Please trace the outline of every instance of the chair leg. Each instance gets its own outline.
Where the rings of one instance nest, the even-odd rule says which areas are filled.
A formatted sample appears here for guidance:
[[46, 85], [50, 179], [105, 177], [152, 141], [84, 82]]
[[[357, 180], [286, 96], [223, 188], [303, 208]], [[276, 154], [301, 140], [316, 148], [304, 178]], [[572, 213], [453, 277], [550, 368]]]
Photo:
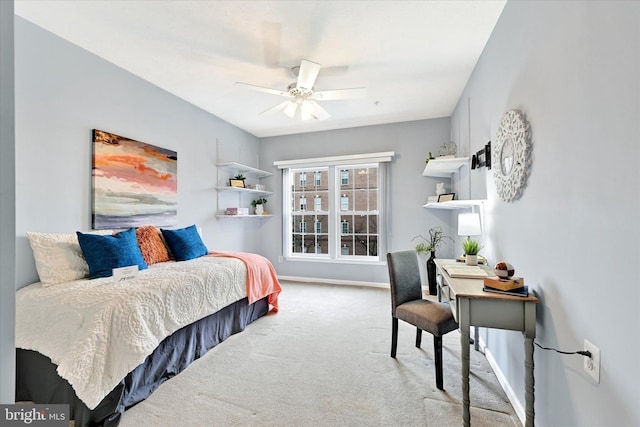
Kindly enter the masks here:
[[398, 332], [398, 320], [396, 317], [392, 317], [392, 334], [391, 353], [391, 357], [394, 358], [396, 357], [397, 340]]
[[416, 328], [416, 344], [415, 344], [417, 348], [420, 348], [421, 346], [422, 331], [420, 328]]
[[443, 390], [443, 370], [442, 347], [442, 337], [434, 336], [434, 354], [435, 358], [436, 378], [436, 385], [439, 390]]

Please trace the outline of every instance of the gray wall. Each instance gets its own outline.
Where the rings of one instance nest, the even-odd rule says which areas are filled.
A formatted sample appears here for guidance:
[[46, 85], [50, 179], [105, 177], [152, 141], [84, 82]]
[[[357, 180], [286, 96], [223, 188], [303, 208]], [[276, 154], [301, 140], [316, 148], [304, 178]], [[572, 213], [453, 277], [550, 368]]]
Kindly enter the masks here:
[[177, 151], [178, 155], [178, 226], [186, 226], [195, 223], [203, 229], [205, 243], [211, 250], [258, 250], [255, 235], [256, 223], [224, 222], [214, 217], [217, 210], [216, 179], [216, 162], [236, 161], [256, 165], [258, 150], [257, 138], [201, 110], [194, 106], [16, 16], [15, 38], [16, 48], [16, 245], [17, 283], [19, 287], [37, 280], [34, 262], [26, 235], [27, 231], [69, 233], [90, 228], [91, 192], [91, 129], [97, 128]]
[[[390, 187], [389, 192], [391, 211], [389, 215], [389, 250], [411, 249], [419, 242], [410, 240], [417, 234], [426, 234], [431, 226], [442, 226], [448, 230], [451, 218], [446, 212], [427, 210], [421, 207], [427, 201], [427, 196], [435, 194], [435, 184], [441, 180], [421, 176], [429, 150], [437, 154], [440, 145], [449, 140], [450, 122], [448, 118], [381, 125], [266, 138], [261, 139], [260, 158], [263, 166], [272, 165], [274, 161], [390, 151], [394, 151], [396, 155], [390, 166]], [[282, 245], [272, 243], [281, 241], [282, 225], [281, 173], [273, 169], [275, 175], [264, 182], [278, 192], [269, 198], [268, 208], [275, 215], [264, 230], [261, 252], [273, 262], [279, 275], [309, 278], [388, 283], [388, 271], [385, 263], [377, 266], [295, 261], [276, 262], [282, 253]], [[444, 246], [438, 256], [449, 256], [453, 248]]]
[[15, 392], [14, 384], [15, 378], [15, 284], [15, 180], [14, 101], [14, 36], [13, 32], [14, 6], [12, 1], [2, 1], [0, 5], [0, 150], [1, 154], [0, 159], [0, 403], [4, 404], [13, 403]]
[[[537, 310], [537, 340], [541, 345], [572, 351], [582, 349], [585, 338], [601, 349], [601, 381], [595, 385], [583, 370], [583, 358], [535, 349], [536, 423], [543, 426], [640, 426], [640, 369], [637, 362], [640, 346], [638, 339], [640, 291], [638, 261], [640, 176], [638, 170], [639, 150], [640, 2], [531, 2], [508, 2], [452, 117], [452, 136], [466, 142], [469, 98], [471, 106], [471, 151], [477, 151], [495, 133], [502, 115], [511, 108], [523, 110], [531, 125], [533, 141], [533, 162], [530, 178], [521, 199], [510, 204], [498, 200], [491, 173], [472, 171], [473, 193], [486, 193], [488, 199], [485, 221], [484, 254], [494, 261], [509, 260], [542, 300]], [[522, 336], [518, 333], [482, 330], [481, 336], [488, 345], [488, 356], [496, 359], [499, 369], [519, 398], [524, 403]]]

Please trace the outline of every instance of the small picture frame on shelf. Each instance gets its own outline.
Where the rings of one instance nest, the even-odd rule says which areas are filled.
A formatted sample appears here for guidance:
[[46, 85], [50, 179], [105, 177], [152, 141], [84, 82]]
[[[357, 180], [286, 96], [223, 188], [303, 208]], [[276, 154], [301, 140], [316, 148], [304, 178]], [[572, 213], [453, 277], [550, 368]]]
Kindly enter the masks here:
[[454, 200], [455, 194], [456, 193], [446, 193], [438, 195], [438, 203], [440, 203]]
[[230, 179], [229, 182], [230, 186], [236, 188], [245, 188], [245, 180], [235, 179]]

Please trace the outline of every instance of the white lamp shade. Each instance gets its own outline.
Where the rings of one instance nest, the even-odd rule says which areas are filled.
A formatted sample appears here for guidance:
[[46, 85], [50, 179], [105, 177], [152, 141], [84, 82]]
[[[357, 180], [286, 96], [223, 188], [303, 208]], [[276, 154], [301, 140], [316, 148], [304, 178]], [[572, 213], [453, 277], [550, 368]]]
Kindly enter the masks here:
[[458, 235], [465, 236], [473, 236], [481, 234], [481, 230], [480, 217], [479, 213], [463, 213], [458, 215]]

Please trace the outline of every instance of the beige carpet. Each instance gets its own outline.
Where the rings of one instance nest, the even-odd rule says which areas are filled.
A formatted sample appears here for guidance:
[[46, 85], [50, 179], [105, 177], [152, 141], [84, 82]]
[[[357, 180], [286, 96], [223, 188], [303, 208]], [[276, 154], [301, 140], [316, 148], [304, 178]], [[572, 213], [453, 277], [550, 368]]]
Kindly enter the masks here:
[[[166, 382], [145, 401], [125, 412], [120, 425], [124, 427], [161, 426], [462, 426], [460, 348], [459, 334], [456, 330], [444, 337], [444, 392], [436, 389], [433, 361], [433, 344], [431, 334], [423, 334], [422, 350], [415, 347], [415, 329], [400, 321], [397, 359], [390, 358], [391, 323], [389, 291], [384, 289], [290, 283], [284, 282], [280, 302], [280, 312], [259, 319], [242, 332], [231, 337], [194, 363], [181, 374]], [[471, 420], [473, 426], [522, 426], [483, 355], [471, 349]]]

